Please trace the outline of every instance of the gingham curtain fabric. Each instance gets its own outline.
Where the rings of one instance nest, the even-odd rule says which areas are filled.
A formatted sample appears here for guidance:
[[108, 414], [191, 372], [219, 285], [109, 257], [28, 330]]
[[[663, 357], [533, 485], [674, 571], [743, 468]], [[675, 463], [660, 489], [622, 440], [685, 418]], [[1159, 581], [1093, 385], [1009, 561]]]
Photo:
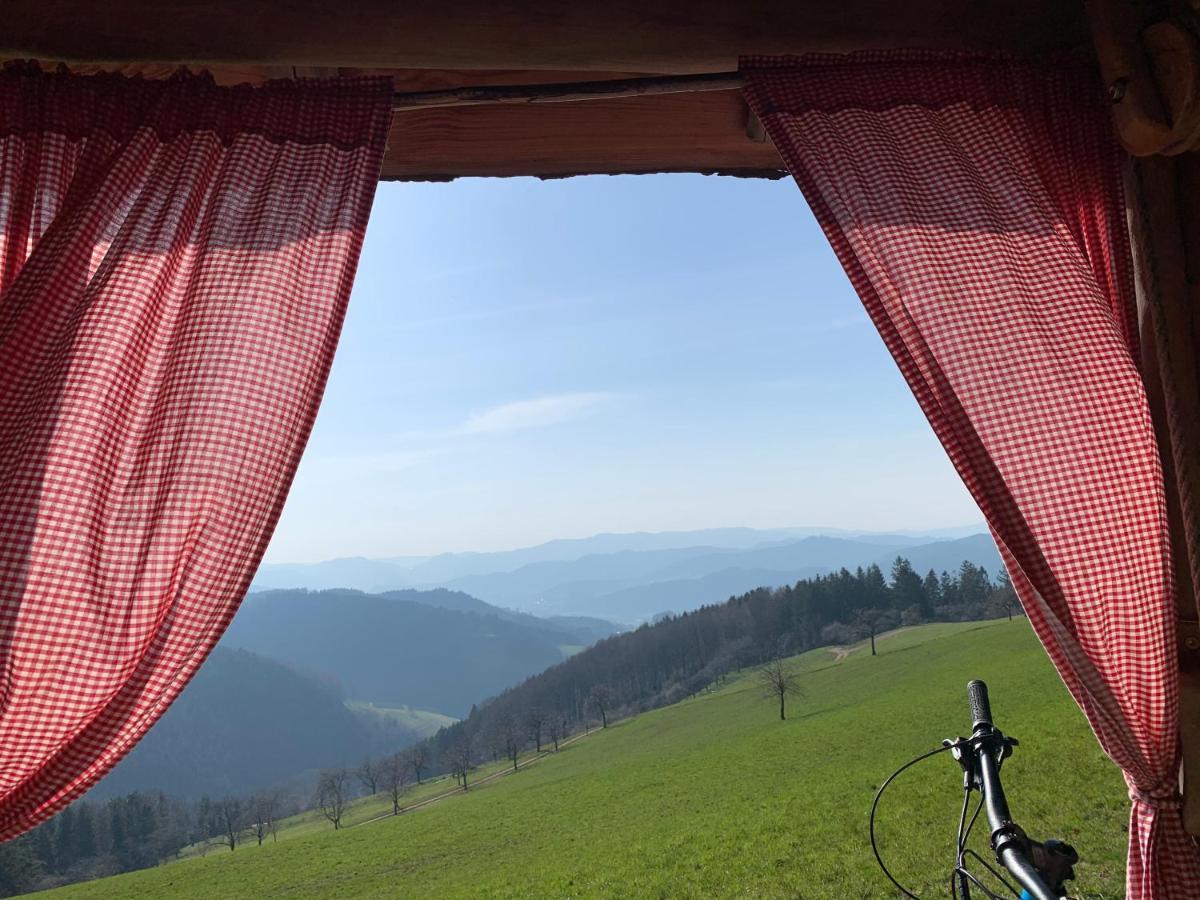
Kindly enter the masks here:
[[1106, 751], [1124, 771], [1132, 793], [1127, 896], [1134, 900], [1200, 897], [1200, 857], [1179, 816], [1177, 678], [1171, 569], [1160, 464], [1139, 371], [1120, 165], [1108, 115], [1089, 66], [1069, 59], [1038, 65], [1000, 59], [925, 53], [870, 53], [839, 57], [745, 59], [746, 97], [797, 181], [888, 348], [991, 528], [1034, 628]]
[[18, 835], [66, 804], [111, 768], [151, 726], [196, 671], [235, 613], [271, 534], [314, 419], [336, 344], [378, 176], [389, 116], [390, 84], [384, 79], [224, 88], [196, 75], [161, 82], [48, 74], [23, 66], [0, 74], [0, 839]]

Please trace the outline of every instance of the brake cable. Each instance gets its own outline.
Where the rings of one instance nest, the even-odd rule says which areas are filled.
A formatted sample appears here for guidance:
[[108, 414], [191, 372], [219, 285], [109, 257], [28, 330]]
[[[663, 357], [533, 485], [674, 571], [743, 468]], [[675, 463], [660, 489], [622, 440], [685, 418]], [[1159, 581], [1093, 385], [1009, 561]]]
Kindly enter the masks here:
[[901, 773], [918, 763], [959, 746], [956, 742], [944, 744], [935, 749], [915, 757], [898, 768], [881, 784], [875, 796], [871, 807], [869, 819], [869, 831], [872, 850], [881, 869], [887, 878], [903, 895], [911, 900], [923, 900], [919, 896], [913, 893], [903, 886], [892, 874], [885, 864], [878, 847], [875, 832], [875, 819], [878, 806], [881, 798], [888, 787]]

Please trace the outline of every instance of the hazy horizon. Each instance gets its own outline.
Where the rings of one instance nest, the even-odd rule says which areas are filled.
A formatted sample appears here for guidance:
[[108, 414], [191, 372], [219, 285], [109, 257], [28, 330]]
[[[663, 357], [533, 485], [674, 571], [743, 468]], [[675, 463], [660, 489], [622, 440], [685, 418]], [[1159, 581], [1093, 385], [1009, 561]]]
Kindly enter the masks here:
[[988, 525], [982, 520], [917, 529], [901, 528], [887, 530], [794, 524], [778, 526], [723, 525], [693, 528], [658, 530], [634, 529], [559, 536], [531, 544], [523, 544], [482, 549], [449, 550], [423, 554], [401, 552], [376, 556], [353, 554], [315, 559], [278, 559], [264, 560], [265, 565], [310, 565], [349, 559], [394, 560], [409, 559], [428, 559], [443, 555], [504, 553], [525, 550], [559, 542], [586, 541], [595, 538], [647, 535], [651, 536], [741, 530], [769, 532], [782, 530], [805, 532], [802, 536], [857, 537], [869, 537], [875, 535], [895, 535], [918, 538], [950, 539], [988, 532]]

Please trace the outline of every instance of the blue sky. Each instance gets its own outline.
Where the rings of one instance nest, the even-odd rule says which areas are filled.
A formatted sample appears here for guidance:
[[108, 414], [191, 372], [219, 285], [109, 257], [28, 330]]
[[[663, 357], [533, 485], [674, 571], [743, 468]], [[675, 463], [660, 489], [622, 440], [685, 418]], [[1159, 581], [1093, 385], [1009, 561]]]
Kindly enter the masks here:
[[963, 524], [980, 519], [851, 289], [794, 183], [671, 175], [580, 178], [543, 182], [532, 179], [470, 179], [447, 184], [380, 185], [343, 335], [318, 421], [267, 557], [276, 562], [509, 548], [605, 531], [671, 530], [724, 526], [824, 525], [867, 529], [921, 529]]

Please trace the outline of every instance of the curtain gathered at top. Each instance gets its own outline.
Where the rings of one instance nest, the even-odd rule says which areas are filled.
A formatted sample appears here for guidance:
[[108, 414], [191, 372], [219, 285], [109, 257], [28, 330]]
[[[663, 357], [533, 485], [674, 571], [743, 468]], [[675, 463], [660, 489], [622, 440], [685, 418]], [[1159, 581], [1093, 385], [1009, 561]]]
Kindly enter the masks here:
[[1121, 186], [1121, 161], [1100, 87], [1088, 65], [1066, 58], [1043, 64], [925, 52], [743, 59], [747, 99], [792, 172], [881, 335], [960, 475], [985, 515], [1032, 625], [1105, 750], [1124, 772], [1132, 800], [1127, 883], [1130, 900], [1200, 897], [1200, 854], [1180, 818], [1178, 692], [1172, 573], [1161, 466], [1139, 369], [1130, 257]]
[[0, 73], [0, 840], [18, 835], [64, 806], [110, 769], [154, 723], [202, 663], [240, 604], [276, 522], [317, 410], [336, 345], [378, 176], [389, 118], [390, 81], [370, 78], [220, 88], [203, 76], [179, 75], [165, 81], [45, 73], [25, 64]]

